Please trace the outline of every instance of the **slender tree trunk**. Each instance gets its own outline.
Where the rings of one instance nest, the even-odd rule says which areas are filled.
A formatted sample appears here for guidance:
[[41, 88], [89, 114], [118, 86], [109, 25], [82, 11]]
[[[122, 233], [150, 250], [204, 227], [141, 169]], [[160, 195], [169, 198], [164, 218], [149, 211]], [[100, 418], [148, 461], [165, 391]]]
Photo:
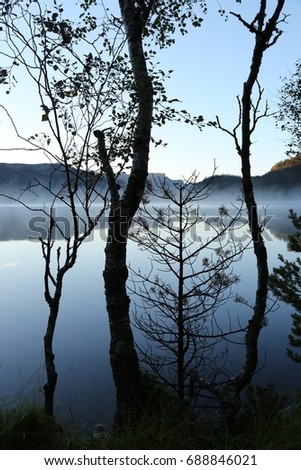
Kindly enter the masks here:
[[140, 204], [145, 187], [148, 171], [149, 145], [152, 119], [153, 99], [152, 83], [147, 70], [142, 41], [142, 17], [140, 9], [136, 2], [132, 0], [119, 0], [120, 11], [126, 33], [128, 47], [134, 77], [139, 108], [134, 133], [132, 145], [133, 155], [131, 172], [123, 196], [119, 200], [117, 184], [114, 180], [109, 162], [106, 160], [105, 168], [111, 192], [111, 206], [107, 244], [105, 250], [106, 258], [105, 262], [104, 277], [106, 302], [109, 320], [111, 340], [110, 345], [110, 360], [116, 388], [116, 402], [115, 425], [119, 426], [123, 424], [131, 412], [135, 409], [139, 395], [140, 383], [140, 374], [139, 363], [134, 344], [134, 340], [129, 317], [129, 308], [130, 302], [126, 289], [126, 283], [128, 275], [126, 254], [127, 250], [128, 231], [132, 220]]
[[[275, 44], [282, 32], [278, 28], [280, 14], [284, 6], [285, 0], [278, 0], [274, 12], [270, 18], [266, 21], [267, 0], [260, 0], [259, 12], [251, 23], [244, 20], [239, 14], [233, 13], [248, 30], [255, 35], [255, 43], [248, 77], [243, 86], [243, 91], [240, 103], [241, 109], [240, 122], [232, 133], [219, 125], [220, 128], [230, 134], [234, 139], [241, 161], [241, 169], [244, 199], [247, 208], [249, 228], [250, 228], [257, 268], [257, 285], [252, 317], [249, 321], [245, 338], [245, 344], [246, 348], [245, 359], [242, 369], [225, 387], [220, 387], [216, 393], [223, 405], [225, 417], [231, 419], [239, 410], [241, 405], [240, 398], [240, 393], [252, 380], [258, 364], [258, 343], [260, 332], [265, 323], [265, 319], [268, 289], [268, 261], [267, 252], [262, 235], [262, 229], [259, 223], [257, 206], [254, 194], [251, 172], [251, 137], [260, 118], [267, 115], [266, 110], [262, 115], [258, 115], [261, 93], [256, 104], [253, 103], [252, 98], [253, 89], [258, 79], [264, 53], [267, 49]], [[241, 126], [241, 143], [237, 137], [236, 129]]]
[[[64, 269], [60, 269], [57, 273], [56, 280], [53, 279], [50, 272], [51, 253], [52, 245], [51, 238], [53, 227], [53, 218], [50, 218], [50, 225], [49, 238], [44, 245], [45, 249], [44, 254], [45, 263], [44, 282], [45, 289], [44, 296], [49, 308], [49, 313], [46, 332], [44, 338], [44, 353], [47, 381], [43, 388], [44, 392], [44, 406], [45, 414], [52, 417], [54, 416], [54, 398], [58, 375], [55, 364], [55, 356], [53, 350], [53, 342], [60, 305], [63, 285]], [[53, 296], [51, 295], [49, 283], [54, 281], [55, 285], [55, 291]], [[58, 259], [60, 255], [60, 249], [57, 252]]]
[[54, 303], [50, 308], [46, 333], [44, 337], [44, 353], [46, 373], [47, 377], [47, 381], [43, 388], [44, 392], [44, 406], [45, 414], [52, 417], [54, 416], [54, 397], [58, 376], [55, 365], [55, 356], [53, 352], [53, 339], [55, 330], [56, 322], [59, 310], [59, 303]]
[[178, 288], [178, 398], [183, 403], [185, 394], [184, 385], [184, 361], [185, 357], [184, 348], [184, 282], [184, 274], [183, 245], [184, 236], [183, 219], [183, 202], [182, 198], [183, 194], [183, 188], [180, 188], [179, 203], [179, 248], [179, 265]]
[[245, 339], [246, 345], [246, 355], [244, 367], [241, 374], [237, 377], [236, 387], [238, 392], [245, 388], [251, 381], [256, 370], [258, 362], [258, 341], [260, 332], [265, 323], [265, 318], [268, 289], [268, 265], [267, 252], [262, 235], [262, 231], [259, 221], [256, 201], [254, 195], [253, 186], [251, 175], [250, 154], [252, 127], [251, 123], [252, 103], [252, 91], [258, 77], [264, 53], [266, 49], [275, 43], [280, 34], [277, 26], [281, 12], [284, 6], [285, 0], [278, 0], [274, 13], [265, 26], [266, 8], [266, 0], [261, 0], [259, 12], [257, 16], [257, 29], [255, 30], [256, 38], [249, 75], [243, 87], [242, 104], [242, 141], [240, 154], [242, 166], [242, 170], [243, 191], [248, 214], [248, 218], [257, 266], [257, 287], [253, 315], [249, 323]]

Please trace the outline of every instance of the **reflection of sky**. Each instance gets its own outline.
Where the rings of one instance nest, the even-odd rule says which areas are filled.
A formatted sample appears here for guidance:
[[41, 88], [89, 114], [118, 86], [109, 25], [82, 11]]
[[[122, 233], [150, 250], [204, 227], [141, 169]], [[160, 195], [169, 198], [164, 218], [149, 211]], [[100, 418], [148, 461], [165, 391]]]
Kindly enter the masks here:
[[[260, 338], [259, 370], [254, 379], [254, 383], [265, 383], [269, 381], [275, 382], [283, 392], [289, 392], [299, 386], [300, 365], [294, 363], [287, 357], [286, 350], [288, 346], [288, 336], [292, 322], [291, 318], [292, 308], [280, 302], [274, 304], [275, 299], [271, 298], [268, 303], [269, 307], [273, 307], [267, 318], [268, 328], [263, 328]], [[269, 209], [268, 214], [275, 214], [275, 217], [271, 218], [270, 225], [275, 229], [272, 231], [266, 228], [263, 233], [268, 253], [269, 266], [270, 272], [273, 266], [279, 265], [278, 254], [282, 253], [287, 259], [294, 260], [297, 254], [286, 251], [286, 241], [277, 238], [277, 228], [281, 226], [284, 234], [287, 227], [291, 230], [291, 224], [286, 224], [287, 214], [287, 207], [278, 208], [277, 210]], [[240, 276], [240, 282], [233, 287], [233, 292], [242, 296], [250, 305], [254, 304], [256, 289], [256, 263], [252, 246], [244, 252], [242, 260], [233, 265], [234, 272]], [[250, 318], [251, 312], [250, 308], [230, 300], [218, 311], [217, 318], [224, 331], [229, 330], [230, 324], [228, 315], [231, 315], [231, 327], [234, 329], [246, 324]], [[153, 276], [147, 263], [148, 254], [144, 252], [137, 257], [135, 245], [130, 247], [130, 254], [131, 264], [134, 269], [140, 268], [143, 273]], [[230, 345], [229, 348], [232, 352], [231, 359], [232, 373], [238, 372], [242, 364], [244, 349], [236, 345]], [[235, 236], [238, 241], [246, 242], [248, 235], [248, 229], [242, 224], [238, 224], [238, 228], [235, 232]], [[210, 232], [206, 231], [198, 229], [198, 235], [209, 236]], [[162, 273], [162, 278], [168, 277], [169, 273]], [[235, 340], [240, 339], [236, 335]]]
[[[114, 399], [111, 374], [108, 361], [108, 329], [103, 299], [102, 270], [103, 247], [97, 238], [94, 243], [85, 243], [82, 248], [82, 255], [79, 259], [76, 268], [65, 276], [64, 288], [54, 345], [59, 376], [57, 395], [58, 407], [62, 403], [66, 403], [66, 398], [70, 393], [70, 408], [76, 417], [78, 409], [82, 416], [97, 411], [100, 420], [108, 420], [108, 409], [112, 410]], [[41, 396], [38, 390], [43, 384], [43, 341], [48, 311], [43, 296], [43, 264], [39, 244], [25, 241], [0, 242], [0, 265], [5, 266], [16, 263], [15, 269], [0, 269], [1, 290], [0, 295], [1, 326], [0, 333], [0, 397], [16, 396], [24, 390], [25, 396], [33, 389], [37, 397]]]
[[[108, 422], [114, 401], [113, 385], [109, 363], [108, 351], [109, 347], [107, 314], [105, 308], [102, 273], [104, 266], [104, 230], [96, 230], [91, 240], [81, 247], [77, 263], [74, 269], [66, 274], [54, 346], [59, 377], [56, 398], [59, 410], [66, 410], [65, 405], [70, 404], [73, 415], [88, 419], [96, 413], [100, 420]], [[0, 307], [1, 317], [0, 340], [0, 397], [15, 396], [23, 390], [29, 395], [30, 390], [35, 390], [35, 396], [42, 398], [39, 389], [43, 384], [43, 341], [48, 311], [43, 296], [43, 263], [39, 244], [22, 240], [17, 241], [1, 241], [0, 246]], [[287, 337], [291, 324], [291, 307], [280, 304], [278, 309], [269, 315], [269, 327], [263, 329], [260, 341], [262, 348], [260, 356], [260, 366], [264, 365], [266, 358], [268, 365], [256, 376], [255, 381], [262, 383], [265, 379], [276, 379], [282, 390], [289, 390], [291, 386], [299, 385], [298, 376], [300, 372], [299, 367], [286, 357]], [[251, 303], [254, 302], [256, 265], [252, 249], [244, 253], [243, 259], [234, 266], [242, 281], [235, 287], [235, 291], [248, 299]], [[270, 269], [278, 263], [277, 259], [278, 253], [283, 253], [291, 260], [296, 256], [292, 253], [286, 254], [286, 244], [268, 232], [270, 239], [267, 243]], [[128, 257], [133, 267], [149, 273], [148, 254], [137, 250], [135, 243], [129, 242]], [[239, 304], [225, 304], [220, 315], [230, 312], [235, 322], [238, 316], [244, 321], [248, 320], [249, 311]], [[233, 363], [238, 366], [241, 359], [241, 350], [235, 347]]]
[[0, 269], [8, 269], [16, 267], [19, 264], [15, 262], [7, 262], [3, 264], [0, 264]]

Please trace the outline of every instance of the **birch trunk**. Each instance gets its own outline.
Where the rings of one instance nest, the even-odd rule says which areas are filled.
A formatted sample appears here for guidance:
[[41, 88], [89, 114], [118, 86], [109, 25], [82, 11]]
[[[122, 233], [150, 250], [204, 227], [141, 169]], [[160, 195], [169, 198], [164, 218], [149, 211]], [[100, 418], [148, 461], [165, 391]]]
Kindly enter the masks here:
[[105, 166], [111, 193], [111, 208], [109, 221], [108, 238], [105, 250], [105, 263], [104, 276], [106, 303], [109, 320], [111, 340], [110, 345], [110, 360], [116, 388], [116, 400], [115, 425], [122, 425], [131, 412], [136, 408], [140, 385], [140, 374], [138, 357], [135, 349], [129, 314], [130, 301], [126, 289], [126, 284], [128, 276], [127, 263], [127, 249], [128, 233], [132, 219], [138, 209], [144, 190], [148, 173], [148, 163], [153, 104], [153, 92], [151, 80], [149, 76], [144, 55], [142, 39], [142, 13], [134, 0], [119, 0], [119, 4], [126, 35], [132, 69], [134, 77], [139, 108], [135, 126], [132, 145], [133, 155], [131, 171], [123, 196], [119, 198], [117, 185], [112, 176], [110, 165]]

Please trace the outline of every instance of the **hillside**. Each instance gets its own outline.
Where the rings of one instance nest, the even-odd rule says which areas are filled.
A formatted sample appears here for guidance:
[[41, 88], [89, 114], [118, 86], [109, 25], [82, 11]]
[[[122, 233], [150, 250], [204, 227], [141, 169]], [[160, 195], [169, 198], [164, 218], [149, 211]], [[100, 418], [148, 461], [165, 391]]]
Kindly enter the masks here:
[[301, 165], [301, 153], [299, 153], [294, 156], [294, 157], [283, 160], [275, 164], [271, 169], [271, 171], [277, 171], [288, 168], [294, 167], [300, 165]]
[[[52, 198], [50, 191], [54, 194], [60, 191], [65, 184], [66, 179], [64, 170], [60, 164], [23, 164], [17, 163], [13, 164], [5, 163], [0, 163], [0, 204], [7, 202], [6, 196], [10, 196], [14, 198], [18, 198], [22, 195], [22, 201], [41, 202], [37, 200], [41, 197], [43, 202]], [[120, 186], [121, 193], [126, 186], [128, 174], [121, 172], [117, 179]], [[153, 177], [159, 181], [165, 178], [170, 185], [181, 180], [173, 181], [161, 173], [153, 173], [149, 178]], [[105, 185], [106, 181], [105, 176], [98, 184], [97, 189], [100, 190]], [[85, 174], [83, 170], [82, 175], [82, 180], [85, 181]]]
[[[34, 199], [38, 193], [40, 195], [48, 193], [47, 188], [53, 188], [54, 190], [58, 188], [64, 183], [65, 177], [58, 164], [18, 164], [0, 163], [0, 193], [6, 195], [18, 198], [22, 194], [25, 200]], [[37, 182], [41, 183], [38, 189]]]
[[[41, 202], [38, 198], [42, 198], [42, 203], [52, 199], [52, 194], [57, 194], [66, 185], [66, 178], [64, 168], [59, 164], [52, 164], [48, 163], [44, 164], [25, 164], [17, 163], [13, 164], [5, 163], [0, 163], [0, 203], [5, 203], [8, 199], [3, 195], [15, 198], [22, 197], [22, 201], [31, 202]], [[83, 181], [85, 180], [85, 173], [82, 171]]]
[[[277, 198], [281, 199], [290, 197], [293, 198], [298, 197], [300, 200], [301, 190], [301, 164], [294, 163], [294, 165], [284, 164], [282, 167], [282, 162], [279, 162], [279, 165], [274, 165], [270, 171], [261, 176], [256, 176], [252, 177], [254, 190], [258, 196], [267, 197], [273, 194], [273, 199]], [[217, 196], [221, 191], [226, 195], [231, 195], [240, 194], [242, 186], [241, 177], [230, 175], [217, 175], [213, 177], [214, 187], [214, 192]], [[209, 178], [207, 178], [198, 185], [203, 185], [208, 182]]]
[[[0, 203], [6, 203], [7, 199], [3, 197], [3, 194], [17, 198], [22, 194], [23, 200], [30, 201], [37, 201], [37, 198], [42, 197], [43, 202], [49, 199], [50, 195], [48, 189], [50, 186], [54, 193], [61, 189], [65, 181], [65, 177], [64, 172], [58, 164], [18, 164], [0, 163], [0, 195], [1, 193]], [[300, 198], [301, 180], [301, 153], [298, 157], [280, 162], [274, 166], [269, 172], [261, 176], [257, 176], [253, 177], [254, 190], [261, 196], [273, 191], [273, 198], [294, 197]], [[216, 175], [213, 177], [214, 189], [213, 194], [220, 198], [221, 193], [227, 197], [234, 198], [241, 193], [241, 177], [232, 175]], [[121, 189], [125, 187], [127, 180], [127, 175], [122, 172], [118, 179]], [[205, 178], [202, 182], [198, 183], [198, 187], [206, 185], [210, 178]], [[41, 182], [43, 186], [36, 186], [37, 181]], [[30, 190], [26, 189], [29, 185], [33, 185]], [[167, 179], [172, 185], [172, 180]], [[157, 177], [161, 175], [156, 174]]]

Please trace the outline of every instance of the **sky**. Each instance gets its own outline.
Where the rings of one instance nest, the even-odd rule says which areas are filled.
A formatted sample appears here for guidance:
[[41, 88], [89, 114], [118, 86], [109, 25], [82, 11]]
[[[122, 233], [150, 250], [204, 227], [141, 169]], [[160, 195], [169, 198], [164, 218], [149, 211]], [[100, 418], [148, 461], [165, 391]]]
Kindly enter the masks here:
[[[168, 87], [169, 93], [181, 99], [185, 108], [196, 114], [202, 114], [206, 121], [214, 120], [217, 114], [223, 126], [232, 130], [237, 122], [238, 111], [236, 96], [241, 95], [243, 84], [248, 75], [254, 42], [254, 38], [235, 17], [230, 16], [227, 22], [217, 14], [216, 2], [213, 0], [201, 28], [197, 30], [192, 30], [188, 36], [179, 39], [174, 48], [164, 52], [165, 56], [164, 64], [174, 69], [174, 73]], [[169, 176], [176, 177], [182, 174], [186, 176], [196, 168], [202, 178], [211, 174], [215, 164], [217, 174], [240, 174], [240, 160], [236, 153], [231, 137], [216, 129], [208, 127], [201, 132], [188, 126], [178, 125], [163, 129], [160, 133], [169, 143], [168, 148], [154, 154], [150, 162], [150, 171], [165, 171]], [[301, 0], [287, 0], [284, 12], [291, 15], [283, 26], [284, 31], [277, 44], [266, 51], [260, 75], [260, 84], [265, 91], [263, 99], [268, 100], [270, 112], [277, 111], [278, 93], [282, 83], [281, 77], [289, 77], [294, 70], [296, 60], [301, 57], [301, 31], [300, 27], [301, 13]], [[276, 162], [285, 158], [287, 135], [275, 127], [275, 118], [271, 117], [260, 121], [253, 140], [252, 153], [252, 167], [254, 175], [261, 175], [269, 171]], [[243, 0], [241, 6], [230, 0], [222, 3], [229, 6], [229, 10], [240, 13], [246, 20], [253, 20], [258, 0]], [[268, 5], [275, 6], [276, 0], [268, 0]]]
[[[201, 28], [191, 29], [186, 36], [177, 35], [175, 45], [158, 53], [158, 58], [164, 70], [174, 70], [170, 80], [166, 84], [168, 95], [181, 101], [180, 106], [194, 115], [203, 115], [206, 123], [218, 116], [223, 126], [231, 130], [237, 123], [238, 110], [236, 97], [241, 94], [243, 83], [248, 76], [254, 41], [253, 35], [231, 14], [226, 22], [218, 13], [219, 3], [228, 10], [240, 13], [248, 22], [253, 20], [259, 4], [259, 0], [243, 0], [240, 5], [233, 0], [208, 0], [209, 7]], [[168, 143], [166, 148], [161, 147], [151, 148], [149, 171], [164, 173], [172, 179], [187, 177], [195, 170], [199, 175], [200, 180], [211, 175], [215, 166], [217, 174], [240, 174], [240, 161], [231, 137], [219, 130], [206, 126], [202, 132], [187, 124], [171, 123], [163, 127], [153, 129], [154, 137]], [[286, 0], [284, 13], [290, 15], [282, 26], [284, 32], [276, 44], [265, 52], [259, 79], [264, 92], [264, 100], [268, 101], [271, 113], [277, 110], [278, 96], [282, 77], [288, 77], [293, 73], [296, 60], [300, 58], [301, 30], [300, 26], [301, 12], [301, 0]], [[275, 127], [275, 118], [271, 117], [260, 121], [253, 140], [251, 164], [253, 175], [261, 175], [269, 171], [275, 163], [285, 158], [287, 135]], [[5, 95], [5, 90], [1, 86], [0, 95], [1, 103], [9, 109], [23, 135], [31, 135], [39, 130], [43, 131], [46, 124], [41, 122], [41, 111], [29, 83], [25, 80], [18, 83], [10, 95]], [[43, 160], [32, 153], [0, 151], [0, 161], [5, 162], [38, 163]], [[0, 111], [1, 148], [9, 148], [14, 138], [13, 129], [4, 113]], [[276, 0], [268, 0], [270, 11], [276, 6]]]

